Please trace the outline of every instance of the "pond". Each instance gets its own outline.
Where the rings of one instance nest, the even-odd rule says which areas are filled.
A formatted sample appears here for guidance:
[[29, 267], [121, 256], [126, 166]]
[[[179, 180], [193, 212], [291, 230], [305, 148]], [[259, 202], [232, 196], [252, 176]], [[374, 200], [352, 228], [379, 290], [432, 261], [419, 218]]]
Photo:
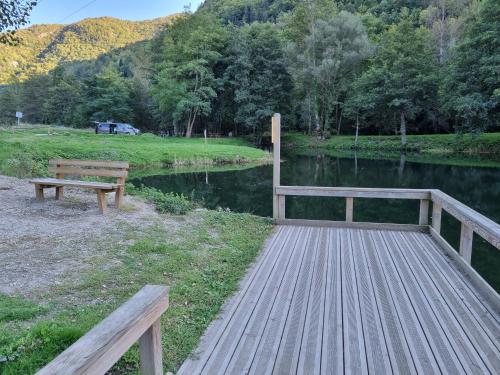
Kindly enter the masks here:
[[[465, 167], [453, 165], [433, 164], [407, 161], [404, 154], [398, 160], [366, 159], [355, 157], [337, 157], [319, 154], [311, 156], [285, 155], [281, 170], [282, 185], [408, 188], [435, 188], [443, 191], [496, 222], [500, 222], [500, 168]], [[145, 177], [130, 179], [136, 185], [142, 184], [168, 192], [172, 191], [183, 194], [203, 204], [207, 208], [228, 208], [232, 211], [247, 212], [262, 216], [272, 216], [272, 165], [265, 165], [252, 168], [229, 171], [201, 171], [150, 175]], [[419, 201], [368, 199], [354, 199], [354, 221], [362, 221], [403, 223], [418, 223]], [[293, 218], [340, 220], [345, 220], [345, 198], [299, 197], [287, 197], [286, 206], [286, 217]], [[500, 290], [500, 253], [475, 235], [472, 264], [490, 283], [496, 290]], [[443, 211], [442, 234], [454, 247], [458, 247], [460, 228], [459, 222]]]

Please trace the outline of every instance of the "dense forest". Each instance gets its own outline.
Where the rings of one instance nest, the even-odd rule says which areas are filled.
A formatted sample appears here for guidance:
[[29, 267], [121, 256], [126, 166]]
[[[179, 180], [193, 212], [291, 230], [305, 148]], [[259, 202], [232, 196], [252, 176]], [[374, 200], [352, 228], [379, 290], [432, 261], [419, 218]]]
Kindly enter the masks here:
[[339, 134], [399, 134], [404, 146], [407, 133], [464, 132], [500, 130], [500, 3], [495, 0], [207, 0], [196, 12], [187, 11], [162, 24], [156, 23], [142, 33], [125, 26], [118, 27], [114, 19], [86, 20], [74, 25], [60, 26], [35, 26], [21, 33], [22, 46], [0, 46], [0, 79], [4, 85], [0, 90], [0, 123], [12, 123], [14, 111], [24, 111], [26, 122], [62, 124], [81, 127], [90, 125], [92, 121], [114, 120], [130, 122], [144, 130], [190, 136], [206, 129], [213, 134], [261, 134], [268, 129], [270, 115], [281, 111], [286, 129], [302, 131], [327, 138]]

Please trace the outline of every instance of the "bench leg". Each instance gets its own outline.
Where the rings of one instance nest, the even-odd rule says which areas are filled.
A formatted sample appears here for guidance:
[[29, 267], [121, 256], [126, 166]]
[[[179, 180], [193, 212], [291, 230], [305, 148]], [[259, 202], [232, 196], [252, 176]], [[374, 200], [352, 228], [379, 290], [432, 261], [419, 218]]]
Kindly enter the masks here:
[[44, 193], [43, 186], [36, 184], [35, 186], [36, 200], [39, 202], [43, 202], [44, 200]]
[[61, 187], [56, 187], [56, 192], [55, 199], [58, 200], [63, 199], [64, 197], [64, 187], [60, 186]]
[[120, 209], [123, 203], [124, 192], [124, 188], [122, 187], [120, 188], [118, 188], [115, 193], [115, 206]]
[[96, 190], [97, 194], [98, 202], [99, 206], [99, 210], [101, 214], [105, 214], [107, 209], [107, 203], [106, 194], [104, 191], [100, 190]]

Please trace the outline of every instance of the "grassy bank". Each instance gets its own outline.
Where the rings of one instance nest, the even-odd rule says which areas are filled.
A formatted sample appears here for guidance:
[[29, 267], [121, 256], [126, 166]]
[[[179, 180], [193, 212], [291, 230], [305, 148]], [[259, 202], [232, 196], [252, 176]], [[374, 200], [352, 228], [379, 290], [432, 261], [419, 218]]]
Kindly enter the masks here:
[[226, 164], [251, 163], [263, 163], [269, 161], [269, 154], [253, 147], [244, 140], [234, 138], [208, 139], [207, 144], [202, 138], [163, 138], [148, 134], [136, 137], [132, 136], [97, 135], [93, 131], [51, 127], [35, 127], [26, 129], [0, 129], [0, 173], [22, 177], [46, 174], [47, 161], [52, 158], [98, 159], [127, 160], [135, 167], [156, 166], [209, 166]]
[[[429, 135], [412, 135], [408, 136], [408, 143], [405, 149], [406, 151], [431, 154], [443, 154], [456, 153], [500, 155], [500, 133], [486, 133], [473, 136], [468, 134], [462, 135], [449, 134]], [[300, 151], [312, 149], [330, 151], [345, 151], [354, 149], [355, 136], [335, 136], [326, 140], [321, 140], [316, 137], [312, 137], [297, 133], [288, 133], [283, 138], [283, 145], [284, 147]], [[359, 136], [357, 149], [360, 151], [385, 153], [401, 151], [401, 141], [399, 136]]]
[[[95, 246], [111, 246], [112, 256], [94, 266], [79, 282], [50, 288], [34, 302], [23, 298], [0, 295], [0, 374], [31, 374], [48, 362], [140, 289], [145, 284], [170, 285], [170, 307], [162, 318], [162, 333], [165, 370], [175, 372], [197, 343], [204, 330], [215, 317], [226, 298], [234, 292], [240, 279], [261, 248], [272, 227], [269, 220], [245, 214], [211, 211], [189, 213], [179, 218], [177, 227], [168, 227], [160, 220], [147, 230], [141, 231], [128, 227], [122, 227], [127, 246], [106, 243]], [[138, 366], [138, 351], [135, 345], [114, 368], [113, 373], [136, 373]], [[68, 296], [79, 303], [67, 303]]]

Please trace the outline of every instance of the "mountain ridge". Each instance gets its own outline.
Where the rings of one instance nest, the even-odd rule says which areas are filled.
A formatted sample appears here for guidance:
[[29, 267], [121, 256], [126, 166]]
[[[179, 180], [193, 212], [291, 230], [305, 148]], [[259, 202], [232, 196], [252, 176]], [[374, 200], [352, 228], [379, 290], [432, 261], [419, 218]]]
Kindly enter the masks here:
[[87, 18], [74, 23], [66, 24], [36, 24], [17, 32], [21, 42], [16, 46], [0, 45], [0, 84], [7, 84], [17, 80], [22, 82], [36, 74], [44, 74], [53, 69], [60, 63], [96, 59], [102, 54], [139, 42], [153, 38], [160, 30], [171, 22], [178, 14], [141, 21], [124, 20], [112, 17], [105, 17]]

